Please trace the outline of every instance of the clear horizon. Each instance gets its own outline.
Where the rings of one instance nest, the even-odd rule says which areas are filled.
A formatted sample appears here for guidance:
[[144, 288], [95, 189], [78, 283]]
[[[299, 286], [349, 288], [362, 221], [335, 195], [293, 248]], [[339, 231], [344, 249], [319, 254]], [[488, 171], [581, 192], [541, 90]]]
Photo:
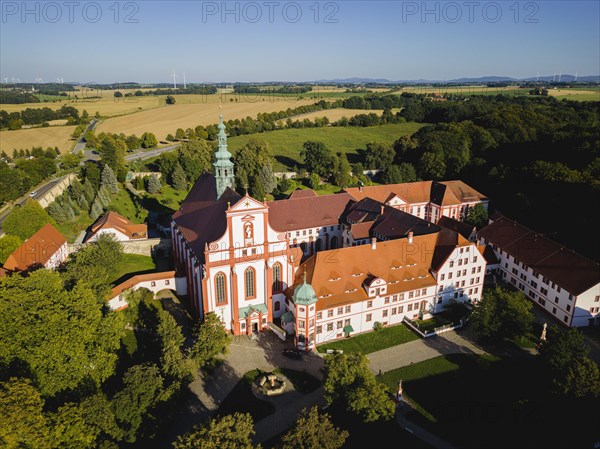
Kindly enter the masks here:
[[32, 83], [40, 76], [47, 83], [62, 77], [65, 82], [106, 83], [134, 81], [141, 83], [171, 83], [173, 69], [178, 74], [177, 83], [182, 84], [184, 72], [188, 83], [221, 82], [314, 81], [324, 79], [364, 78], [398, 80], [445, 80], [491, 76], [522, 78], [559, 75], [591, 76], [600, 74], [600, 7], [597, 1], [481, 2], [373, 2], [351, 1], [325, 2], [223, 2], [180, 1], [100, 2], [22, 2], [3, 1], [0, 34], [0, 77]]

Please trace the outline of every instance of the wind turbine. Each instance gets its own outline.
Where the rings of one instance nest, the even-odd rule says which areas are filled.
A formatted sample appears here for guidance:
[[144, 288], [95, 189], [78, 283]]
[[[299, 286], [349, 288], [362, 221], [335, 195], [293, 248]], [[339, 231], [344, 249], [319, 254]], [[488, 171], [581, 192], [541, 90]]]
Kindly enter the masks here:
[[536, 82], [540, 81], [539, 80], [539, 72], [537, 72]]
[[176, 80], [176, 79], [178, 76], [175, 72], [173, 68], [172, 74], [171, 76], [173, 77], [173, 81], [174, 89], [177, 89]]
[[65, 83], [64, 82], [64, 77], [57, 77], [57, 82], [61, 84]]
[[10, 78], [6, 77], [4, 78], [3, 78], [6, 85], [8, 83], [8, 79]]
[[560, 84], [561, 80], [562, 72], [559, 72], [559, 76], [558, 81]]
[[183, 76], [183, 81], [184, 89], [186, 89], [186, 75], [184, 71]]
[[39, 84], [43, 83], [43, 80], [41, 76], [37, 76], [39, 77], [35, 78], [35, 82], [39, 83]]
[[574, 81], [577, 82], [578, 74], [578, 72], [576, 72], [575, 79]]

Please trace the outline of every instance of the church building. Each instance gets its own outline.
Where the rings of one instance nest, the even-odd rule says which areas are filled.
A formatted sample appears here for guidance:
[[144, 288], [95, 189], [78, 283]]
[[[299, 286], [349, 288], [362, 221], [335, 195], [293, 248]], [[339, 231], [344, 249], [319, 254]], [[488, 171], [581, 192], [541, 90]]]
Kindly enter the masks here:
[[[227, 138], [221, 114], [214, 172], [201, 175], [173, 217], [171, 232], [178, 275], [186, 277], [190, 307], [199, 320], [208, 312], [214, 312], [229, 331], [236, 335], [262, 331], [276, 321], [289, 333], [294, 333], [297, 347], [310, 350], [317, 343], [372, 329], [374, 320], [390, 325], [400, 321], [404, 315], [414, 317], [421, 311], [434, 312], [449, 299], [477, 301], [481, 296], [485, 263], [477, 247], [454, 231], [441, 228], [433, 223], [434, 216], [419, 218], [407, 207], [401, 209], [389, 202], [385, 203], [352, 190], [336, 194], [319, 196], [311, 190], [295, 191], [285, 200], [263, 201], [235, 192], [235, 168], [227, 147]], [[461, 268], [454, 281], [448, 268], [453, 257]], [[400, 313], [403, 297], [411, 302]], [[431, 183], [418, 189], [432, 188]]]

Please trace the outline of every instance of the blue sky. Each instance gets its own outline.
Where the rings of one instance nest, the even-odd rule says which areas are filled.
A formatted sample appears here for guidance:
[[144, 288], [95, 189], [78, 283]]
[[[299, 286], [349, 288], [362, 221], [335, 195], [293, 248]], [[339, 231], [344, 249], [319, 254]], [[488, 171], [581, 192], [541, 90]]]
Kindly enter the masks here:
[[[25, 11], [21, 2], [1, 0], [2, 16], [0, 26], [0, 76], [30, 81], [40, 76], [47, 82], [62, 76], [67, 81], [92, 82], [169, 82], [173, 68], [181, 76], [185, 71], [187, 82], [265, 81], [272, 80], [297, 81], [354, 77], [443, 80], [491, 75], [520, 77], [559, 74], [597, 75], [600, 71], [600, 13], [598, 1], [472, 2], [341, 1], [331, 2], [299, 1], [243, 2], [159, 1], [119, 2], [115, 8], [115, 1], [27, 2]], [[223, 16], [223, 4], [230, 12]]]

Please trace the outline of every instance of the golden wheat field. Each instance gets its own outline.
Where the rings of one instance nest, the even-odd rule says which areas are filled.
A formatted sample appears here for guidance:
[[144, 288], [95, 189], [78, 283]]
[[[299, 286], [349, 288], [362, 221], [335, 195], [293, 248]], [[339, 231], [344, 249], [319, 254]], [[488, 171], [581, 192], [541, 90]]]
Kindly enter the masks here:
[[[145, 132], [153, 132], [159, 140], [165, 140], [168, 134], [174, 134], [178, 128], [194, 128], [199, 125], [205, 126], [218, 123], [219, 113], [219, 100], [221, 96], [213, 95], [205, 97], [207, 101], [203, 103], [185, 103], [187, 97], [199, 97], [201, 96], [183, 95], [177, 97], [177, 104], [152, 109], [125, 116], [109, 118], [103, 121], [96, 129], [96, 133], [105, 132], [131, 134], [135, 134], [139, 136]], [[306, 99], [301, 100], [285, 98], [278, 98], [272, 99], [264, 97], [254, 97], [255, 101], [224, 102], [221, 107], [225, 120], [245, 118], [249, 116], [255, 118], [258, 113], [265, 112], [275, 112], [302, 105], [313, 104], [314, 100]]]
[[25, 129], [10, 131], [0, 131], [0, 151], [5, 151], [8, 155], [12, 155], [13, 149], [30, 149], [33, 147], [40, 147], [44, 148], [51, 147], [58, 147], [62, 154], [68, 152], [72, 144], [71, 136], [76, 126], [50, 126], [52, 127]]
[[313, 112], [290, 117], [294, 120], [302, 120], [306, 118], [310, 120], [314, 120], [316, 118], [327, 117], [331, 123], [336, 121], [343, 117], [350, 118], [357, 115], [361, 114], [365, 114], [374, 113], [380, 116], [383, 112], [383, 110], [375, 110], [353, 109], [344, 109], [340, 108], [338, 109], [334, 109], [318, 111]]

